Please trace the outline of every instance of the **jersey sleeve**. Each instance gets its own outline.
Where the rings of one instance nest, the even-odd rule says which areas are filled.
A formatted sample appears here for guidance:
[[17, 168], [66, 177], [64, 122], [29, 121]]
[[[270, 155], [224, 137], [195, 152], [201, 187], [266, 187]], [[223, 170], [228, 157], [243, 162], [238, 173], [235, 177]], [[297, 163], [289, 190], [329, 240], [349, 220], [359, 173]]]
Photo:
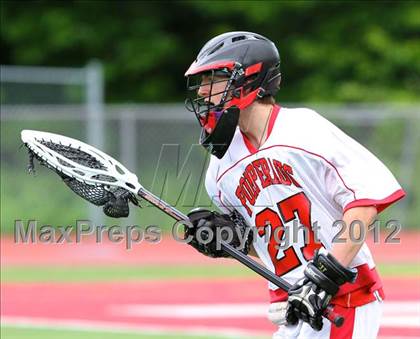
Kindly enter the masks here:
[[325, 175], [325, 182], [327, 190], [337, 204], [341, 206], [344, 212], [349, 209], [361, 206], [376, 206], [378, 213], [405, 196], [405, 193], [391, 172], [380, 160], [364, 147], [327, 120], [319, 116], [319, 120], [316, 125], [317, 125], [323, 147], [323, 156], [329, 165]]
[[211, 200], [214, 205], [223, 213], [228, 214], [231, 212], [230, 210], [223, 201], [222, 193], [217, 187], [217, 170], [218, 166], [214, 163], [214, 159], [212, 159], [209, 165], [206, 176], [205, 185], [207, 193]]

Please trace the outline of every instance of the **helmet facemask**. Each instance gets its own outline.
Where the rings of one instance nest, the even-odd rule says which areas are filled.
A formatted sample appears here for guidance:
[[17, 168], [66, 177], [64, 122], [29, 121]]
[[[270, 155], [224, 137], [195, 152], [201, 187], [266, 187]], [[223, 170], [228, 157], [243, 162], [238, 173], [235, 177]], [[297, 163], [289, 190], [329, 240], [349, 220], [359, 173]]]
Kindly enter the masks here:
[[[274, 79], [268, 79], [272, 72], [261, 72], [262, 64], [258, 63], [244, 70], [240, 63], [234, 63], [232, 69], [227, 68], [206, 70], [207, 71], [187, 76], [187, 87], [189, 95], [185, 103], [188, 110], [194, 113], [202, 128], [202, 132], [200, 138], [200, 143], [205, 147], [213, 154], [220, 158], [224, 155], [233, 137], [239, 118], [239, 111], [247, 107], [258, 98], [262, 98], [266, 93], [262, 85]], [[199, 95], [199, 89], [203, 86], [209, 86], [208, 94], [204, 96]], [[221, 82], [227, 83], [223, 88], [213, 93], [214, 89], [214, 85]], [[207, 83], [202, 82], [204, 76], [209, 79]], [[215, 102], [214, 97], [221, 95], [221, 98]], [[219, 144], [218, 148], [214, 146], [215, 142]], [[231, 117], [227, 117], [230, 112]], [[215, 149], [219, 149], [216, 153]]]
[[[237, 70], [230, 71], [226, 69], [215, 69], [193, 75], [187, 77], [187, 88], [189, 92], [189, 97], [186, 101], [186, 106], [188, 110], [194, 113], [202, 129], [200, 137], [200, 142], [207, 150], [218, 158], [222, 158], [230, 144], [233, 138], [239, 119], [239, 108], [233, 105], [234, 98], [233, 93], [235, 89], [235, 84], [239, 75]], [[203, 86], [209, 86], [209, 89], [205, 96], [199, 95], [199, 89]], [[222, 82], [227, 84], [220, 89], [215, 92], [215, 84], [222, 83]], [[206, 76], [208, 83], [203, 83], [203, 76]], [[220, 96], [220, 98], [214, 98]]]
[[[232, 91], [234, 80], [232, 72], [226, 70], [212, 70], [194, 75], [188, 76], [187, 83], [188, 97], [185, 102], [186, 108], [190, 111], [194, 113], [201, 127], [206, 130], [207, 133], [211, 133], [214, 129], [224, 110], [229, 107], [229, 104], [232, 100]], [[207, 85], [209, 88], [208, 92], [205, 96], [199, 95], [199, 89]], [[224, 87], [216, 92], [215, 91], [215, 85], [219, 83], [227, 83]], [[205, 83], [203, 81], [204, 77], [209, 80]], [[221, 95], [220, 99], [215, 98]]]

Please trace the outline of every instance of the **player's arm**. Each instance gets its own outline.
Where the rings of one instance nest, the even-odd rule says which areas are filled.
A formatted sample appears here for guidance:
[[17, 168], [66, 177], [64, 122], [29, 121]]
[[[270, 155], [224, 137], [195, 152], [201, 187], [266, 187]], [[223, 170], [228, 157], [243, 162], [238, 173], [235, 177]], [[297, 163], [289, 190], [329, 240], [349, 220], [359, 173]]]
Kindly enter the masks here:
[[[344, 226], [345, 224], [344, 232], [340, 235], [340, 239], [344, 239], [345, 241], [333, 244], [331, 255], [344, 266], [347, 268], [362, 246], [365, 239], [363, 241], [353, 242], [350, 236], [350, 230], [351, 230], [355, 239], [359, 239], [362, 234], [367, 234], [367, 227], [376, 219], [377, 213], [376, 207], [372, 206], [361, 207], [355, 207], [346, 211], [343, 216]], [[349, 226], [353, 223], [353, 227]]]
[[[289, 323], [296, 323], [298, 319], [302, 319], [310, 324], [314, 329], [318, 330], [322, 328], [322, 313], [342, 285], [348, 282], [352, 282], [356, 279], [357, 271], [348, 267], [365, 241], [353, 241], [350, 235], [350, 230], [352, 231], [355, 239], [360, 239], [360, 234], [367, 234], [361, 229], [371, 224], [378, 214], [375, 206], [368, 206], [366, 207], [355, 207], [346, 211], [343, 216], [343, 220], [346, 226], [340, 236], [343, 242], [333, 244], [330, 252], [323, 249], [316, 253], [314, 258], [307, 266], [304, 272], [304, 277], [291, 287], [289, 294], [289, 307], [287, 313], [287, 318]], [[349, 225], [353, 222], [353, 228]]]

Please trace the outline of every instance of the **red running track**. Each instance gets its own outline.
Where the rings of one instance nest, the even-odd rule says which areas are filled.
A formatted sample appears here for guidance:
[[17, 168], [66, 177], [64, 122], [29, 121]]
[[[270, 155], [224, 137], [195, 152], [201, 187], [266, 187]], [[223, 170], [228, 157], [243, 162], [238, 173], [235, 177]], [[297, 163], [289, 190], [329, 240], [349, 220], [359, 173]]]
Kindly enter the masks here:
[[[134, 304], [147, 305], [165, 304], [170, 305], [186, 304], [199, 306], [205, 304], [231, 304], [254, 303], [259, 304], [268, 302], [266, 283], [261, 279], [227, 279], [211, 281], [197, 279], [185, 281], [163, 282], [158, 281], [114, 283], [102, 283], [18, 284], [3, 284], [2, 289], [1, 308], [3, 317], [15, 317], [82, 320], [103, 321], [114, 323], [128, 323], [147, 326], [160, 325], [170, 326], [175, 329], [185, 329], [192, 326], [203, 326], [217, 329], [221, 327], [237, 328], [242, 330], [257, 331], [265, 333], [273, 332], [275, 328], [263, 315], [255, 316], [208, 318], [187, 318], [183, 319], [161, 316], [128, 316], [114, 311], [115, 307]], [[419, 282], [415, 279], [384, 279], [388, 300], [408, 301], [420, 300], [420, 289]], [[407, 329], [387, 327], [382, 328], [380, 334], [384, 336], [398, 335], [415, 336], [420, 336], [420, 323], [418, 328]]]
[[[14, 243], [13, 238], [2, 236], [1, 241], [1, 265], [57, 265], [61, 266], [66, 265], [72, 266], [77, 265], [148, 265], [156, 264], [160, 265], [191, 264], [208, 265], [233, 264], [232, 260], [222, 259], [216, 261], [201, 255], [189, 246], [178, 242], [169, 236], [164, 237], [160, 243], [152, 244], [145, 241], [138, 244], [134, 244], [132, 250], [126, 250], [124, 242], [118, 244], [105, 240], [101, 243], [96, 243], [94, 237], [82, 238], [81, 243], [51, 244], [44, 244], [40, 243], [30, 244]], [[420, 232], [402, 232], [397, 236], [401, 238], [399, 244], [383, 243], [388, 234], [380, 234], [380, 243], [374, 243], [371, 237], [367, 242], [377, 263], [420, 263]]]

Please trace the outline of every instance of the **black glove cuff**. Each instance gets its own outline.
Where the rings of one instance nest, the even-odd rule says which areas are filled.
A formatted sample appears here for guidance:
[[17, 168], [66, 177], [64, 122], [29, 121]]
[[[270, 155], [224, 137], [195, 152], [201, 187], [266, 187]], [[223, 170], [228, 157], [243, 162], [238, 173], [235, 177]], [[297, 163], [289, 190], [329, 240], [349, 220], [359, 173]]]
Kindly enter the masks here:
[[332, 280], [336, 282], [339, 286], [347, 282], [353, 283], [357, 277], [357, 270], [354, 268], [347, 268], [342, 265], [329, 253], [326, 254], [318, 252], [315, 256], [313, 260], [313, 264], [322, 272]]
[[335, 282], [330, 279], [315, 266], [314, 267], [313, 263], [309, 263], [306, 268], [304, 272], [305, 276], [319, 287], [324, 290], [329, 294], [331, 295], [335, 295], [338, 291], [339, 289], [339, 285]]

